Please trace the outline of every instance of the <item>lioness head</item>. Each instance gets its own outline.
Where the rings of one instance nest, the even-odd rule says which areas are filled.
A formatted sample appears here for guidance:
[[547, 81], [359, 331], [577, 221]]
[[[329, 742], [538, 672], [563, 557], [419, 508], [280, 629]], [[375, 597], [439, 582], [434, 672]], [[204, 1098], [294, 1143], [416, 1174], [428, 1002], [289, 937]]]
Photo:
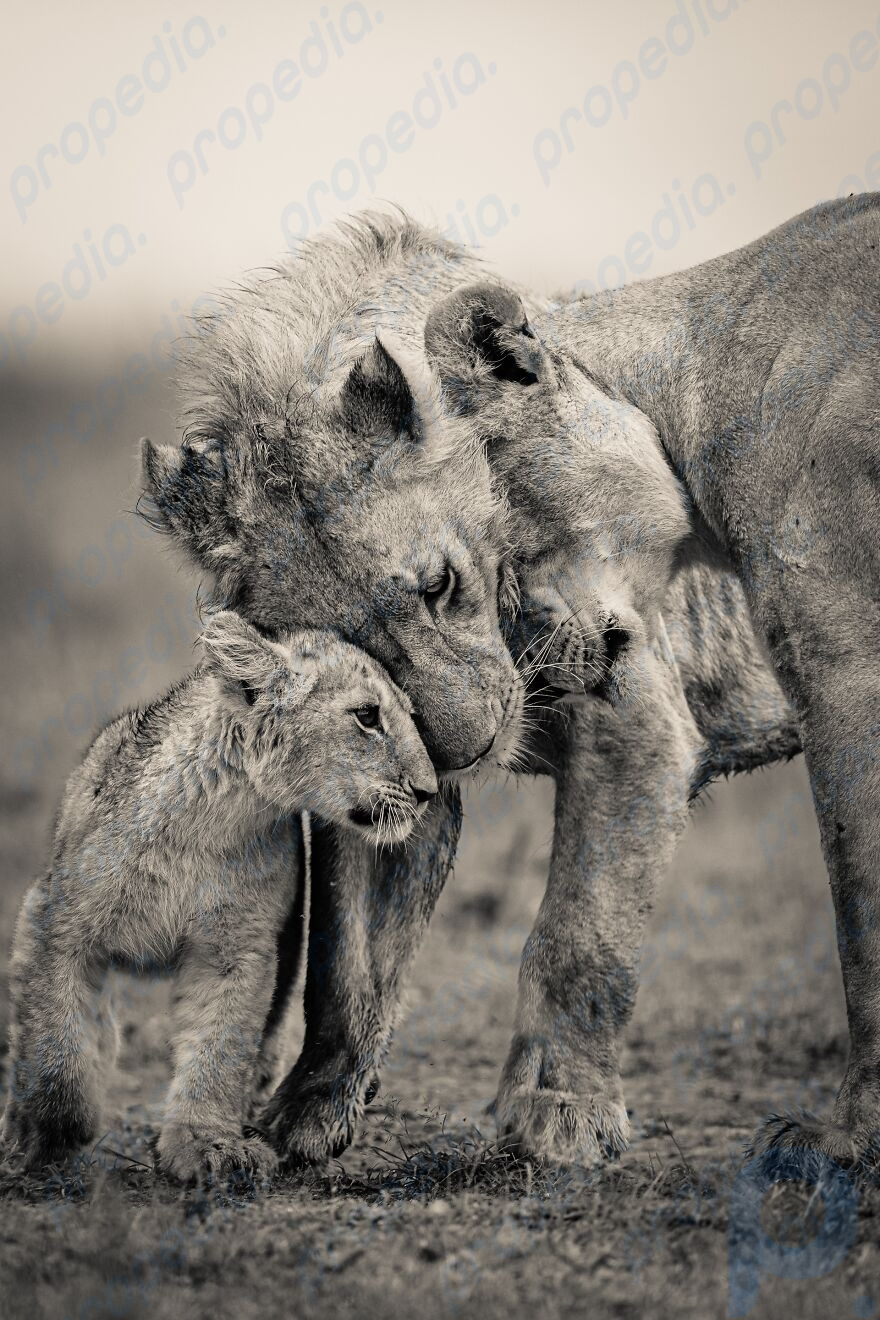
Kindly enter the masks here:
[[505, 506], [494, 494], [489, 464], [466, 430], [444, 416], [436, 388], [424, 362], [423, 326], [434, 292], [460, 280], [458, 251], [414, 225], [375, 220], [341, 238], [319, 240], [286, 267], [236, 294], [222, 313], [201, 325], [184, 350], [182, 374], [192, 405], [182, 448], [143, 446], [144, 473], [154, 521], [184, 544], [196, 561], [215, 576], [219, 598], [271, 638], [291, 628], [331, 629], [376, 657], [412, 702], [416, 724], [437, 770], [451, 776], [481, 763], [508, 765], [519, 740], [523, 697], [521, 681], [499, 633], [499, 600], [507, 580]]
[[462, 285], [435, 301], [425, 322], [425, 345], [429, 361], [439, 374], [446, 400], [469, 426], [474, 440], [486, 453], [509, 499], [509, 521], [524, 598], [524, 621], [547, 619], [536, 631], [539, 646], [550, 647], [541, 637], [552, 631], [553, 656], [567, 663], [584, 685], [612, 698], [635, 685], [641, 653], [652, 645], [672, 574], [692, 533], [688, 497], [666, 460], [657, 430], [643, 412], [601, 391], [566, 338], [566, 318], [553, 315], [550, 306], [506, 286], [482, 281]]
[[397, 843], [407, 838], [438, 788], [434, 770], [413, 722], [411, 704], [372, 658], [328, 632], [297, 632], [269, 642], [234, 612], [221, 611], [211, 617], [200, 639], [209, 671], [221, 679], [238, 707], [237, 722], [242, 734], [242, 768], [261, 796], [283, 811], [315, 810], [324, 820], [364, 833], [379, 843]]

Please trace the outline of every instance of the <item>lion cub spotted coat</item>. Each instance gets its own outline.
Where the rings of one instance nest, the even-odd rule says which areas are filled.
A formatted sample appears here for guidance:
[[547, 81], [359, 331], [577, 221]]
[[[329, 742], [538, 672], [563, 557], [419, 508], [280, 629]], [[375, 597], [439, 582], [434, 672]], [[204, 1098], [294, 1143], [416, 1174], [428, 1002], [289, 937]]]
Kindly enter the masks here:
[[57, 824], [51, 869], [28, 892], [17, 924], [12, 963], [11, 1084], [3, 1135], [37, 1167], [97, 1137], [102, 1073], [115, 1055], [116, 1032], [104, 983], [107, 968], [121, 964], [142, 968], [176, 962], [179, 973], [172, 1039], [174, 1070], [157, 1151], [164, 1168], [183, 1179], [220, 1168], [272, 1169], [276, 1156], [260, 1138], [243, 1136], [242, 1125], [273, 987], [277, 936], [301, 881], [299, 812], [311, 810], [376, 842], [397, 842], [408, 836], [438, 784], [411, 717], [409, 703], [374, 660], [329, 634], [300, 632], [279, 643], [266, 641], [234, 613], [214, 615], [202, 638], [207, 663], [154, 704], [117, 717], [101, 732], [67, 785]]

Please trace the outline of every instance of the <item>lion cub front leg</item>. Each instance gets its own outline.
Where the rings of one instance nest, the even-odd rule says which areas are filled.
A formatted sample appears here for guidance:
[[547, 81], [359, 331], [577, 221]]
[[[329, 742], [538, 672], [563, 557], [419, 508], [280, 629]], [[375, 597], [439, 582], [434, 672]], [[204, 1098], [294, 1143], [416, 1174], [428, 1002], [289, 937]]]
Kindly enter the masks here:
[[619, 711], [589, 697], [570, 706], [562, 743], [557, 785], [555, 835], [548, 886], [521, 964], [515, 1034], [502, 1075], [495, 1110], [499, 1131], [532, 1155], [591, 1164], [627, 1147], [630, 1129], [619, 1070], [619, 1041], [634, 1006], [637, 978], [635, 963], [658, 874], [670, 859], [687, 814], [689, 752], [700, 742], [675, 673], [657, 656], [651, 666], [652, 690], [649, 701]]
[[51, 875], [33, 885], [17, 922], [10, 973], [11, 1010], [8, 1097], [2, 1128], [4, 1145], [24, 1156], [27, 1168], [36, 1168], [62, 1159], [95, 1139], [99, 1131], [102, 1080], [116, 1053], [117, 1037], [101, 956], [82, 942], [80, 932], [64, 906], [53, 900]]
[[188, 1181], [210, 1174], [243, 1170], [258, 1176], [270, 1175], [278, 1165], [275, 1153], [258, 1137], [244, 1137], [243, 1129], [262, 1032], [273, 990], [278, 914], [268, 911], [265, 892], [259, 901], [253, 894], [194, 922], [183, 952], [174, 1006], [175, 1028], [172, 1044], [174, 1073], [165, 1104], [163, 1125], [157, 1148], [160, 1165], [175, 1177]]

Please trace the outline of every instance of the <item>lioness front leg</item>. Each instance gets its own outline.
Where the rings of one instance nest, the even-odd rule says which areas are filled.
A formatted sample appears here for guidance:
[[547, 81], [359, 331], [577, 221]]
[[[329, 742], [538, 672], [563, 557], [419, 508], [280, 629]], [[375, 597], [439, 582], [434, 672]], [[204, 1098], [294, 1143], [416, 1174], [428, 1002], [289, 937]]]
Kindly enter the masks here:
[[276, 937], [275, 975], [273, 991], [262, 1033], [262, 1037], [252, 1081], [248, 1113], [248, 1119], [264, 1104], [291, 1063], [288, 1020], [292, 1006], [292, 995], [299, 978], [305, 935], [305, 902], [308, 877], [305, 842], [307, 825], [302, 817], [291, 821], [293, 835], [291, 849], [294, 860], [289, 885], [290, 898]]
[[162, 1129], [157, 1148], [160, 1165], [172, 1175], [186, 1182], [207, 1174], [244, 1170], [257, 1176], [271, 1174], [278, 1164], [273, 1150], [257, 1136], [244, 1137], [243, 1128], [263, 1028], [273, 991], [277, 922], [267, 915], [267, 901], [252, 896], [227, 907], [218, 908], [194, 923], [183, 953], [175, 996], [174, 1075], [165, 1103]]
[[502, 1075], [495, 1111], [499, 1130], [530, 1154], [562, 1160], [592, 1161], [625, 1148], [630, 1130], [619, 1072], [619, 1040], [634, 1006], [636, 979], [634, 965], [652, 903], [655, 878], [669, 860], [686, 820], [690, 765], [700, 741], [675, 672], [656, 654], [649, 663], [644, 699], [620, 711], [590, 697], [574, 705], [559, 748], [554, 842], [548, 886], [521, 964], [515, 1034]]
[[312, 835], [312, 883], [305, 1002], [305, 1039], [301, 1056], [258, 1118], [258, 1124], [284, 1160], [292, 1163], [317, 1162], [340, 1153], [352, 1142], [387, 1046], [399, 1000], [402, 979], [427, 924], [452, 863], [460, 830], [461, 810], [457, 793], [441, 794], [431, 805], [410, 845], [374, 851], [357, 836], [317, 824]]

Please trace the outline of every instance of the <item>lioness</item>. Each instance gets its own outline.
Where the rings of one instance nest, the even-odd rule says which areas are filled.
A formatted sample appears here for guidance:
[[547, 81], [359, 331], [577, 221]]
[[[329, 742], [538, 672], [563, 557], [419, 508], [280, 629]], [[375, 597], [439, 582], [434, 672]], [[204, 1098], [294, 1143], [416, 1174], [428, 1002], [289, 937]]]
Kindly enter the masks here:
[[207, 662], [157, 702], [115, 718], [97, 738], [68, 783], [59, 816], [51, 870], [27, 892], [18, 922], [12, 959], [11, 1097], [5, 1113], [4, 1138], [22, 1151], [29, 1166], [40, 1166], [97, 1136], [103, 1070], [116, 1054], [115, 1025], [101, 978], [111, 964], [179, 963], [173, 1041], [174, 1071], [158, 1146], [159, 1161], [170, 1174], [187, 1180], [205, 1169], [272, 1170], [276, 1154], [256, 1136], [243, 1137], [242, 1124], [272, 993], [275, 939], [302, 878], [298, 813], [310, 808], [375, 845], [406, 840], [438, 789], [434, 771], [412, 722], [410, 702], [371, 658], [325, 633], [302, 633], [274, 642], [264, 640], [238, 616], [225, 610], [211, 617], [201, 639]]
[[[687, 818], [689, 800], [716, 774], [758, 766], [797, 751], [799, 730], [751, 629], [740, 585], [717, 564], [694, 564], [674, 580], [650, 652], [651, 701], [633, 703], [627, 718], [604, 700], [582, 701], [526, 731], [523, 686], [498, 627], [516, 620], [514, 508], [466, 409], [444, 409], [425, 361], [425, 322], [443, 298], [484, 275], [472, 254], [402, 217], [366, 216], [230, 296], [221, 315], [196, 326], [180, 367], [190, 393], [190, 422], [181, 449], [146, 450], [145, 476], [154, 521], [181, 542], [239, 610], [268, 633], [291, 626], [330, 626], [376, 655], [413, 702], [415, 720], [441, 779], [449, 783], [492, 764], [523, 766], [556, 777], [556, 828], [547, 893], [524, 957], [516, 1034], [498, 1100], [509, 1129], [534, 1153], [564, 1156], [622, 1147], [629, 1129], [617, 1062], [620, 1029], [632, 1010], [636, 958], [653, 887]], [[313, 835], [312, 934], [327, 955], [308, 967], [304, 1053], [268, 1105], [261, 1124], [283, 1157], [319, 1159], [349, 1143], [393, 1024], [401, 980], [451, 864], [461, 819], [456, 796], [448, 791], [429, 805], [415, 846], [376, 853], [347, 832], [318, 820]], [[528, 393], [529, 370], [500, 349], [491, 321], [470, 351], [483, 382], [509, 382]], [[599, 629], [593, 660], [605, 669], [625, 639], [612, 627]], [[290, 979], [280, 979], [275, 1002], [282, 1002]]]
[[[658, 509], [665, 508], [673, 467], [693, 503], [690, 530], [730, 559], [744, 586], [752, 617], [799, 721], [835, 907], [851, 1044], [846, 1074], [829, 1122], [778, 1119], [767, 1140], [809, 1145], [840, 1161], [862, 1154], [880, 1134], [880, 892], [880, 538], [880, 194], [822, 204], [739, 251], [686, 271], [595, 297], [527, 311], [514, 291], [481, 283], [448, 294], [431, 312], [426, 333], [429, 349], [503, 472], [512, 498], [539, 522], [556, 553], [572, 554], [572, 535], [621, 496], [610, 492], [602, 441], [572, 444], [560, 429], [573, 389], [600, 386], [617, 408], [635, 406], [654, 427], [671, 466], [664, 474], [641, 462], [636, 470], [655, 474]], [[685, 562], [690, 537], [668, 540], [662, 514], [655, 535], [665, 554], [656, 560], [655, 605], [663, 603], [671, 568]], [[558, 477], [537, 492], [528, 479], [550, 452]], [[533, 1016], [536, 1033], [547, 1033], [557, 1005], [549, 1001]], [[614, 568], [625, 580], [630, 566], [645, 561], [622, 556]], [[643, 574], [635, 574], [631, 595], [645, 601]], [[624, 497], [632, 482], [621, 470]]]

